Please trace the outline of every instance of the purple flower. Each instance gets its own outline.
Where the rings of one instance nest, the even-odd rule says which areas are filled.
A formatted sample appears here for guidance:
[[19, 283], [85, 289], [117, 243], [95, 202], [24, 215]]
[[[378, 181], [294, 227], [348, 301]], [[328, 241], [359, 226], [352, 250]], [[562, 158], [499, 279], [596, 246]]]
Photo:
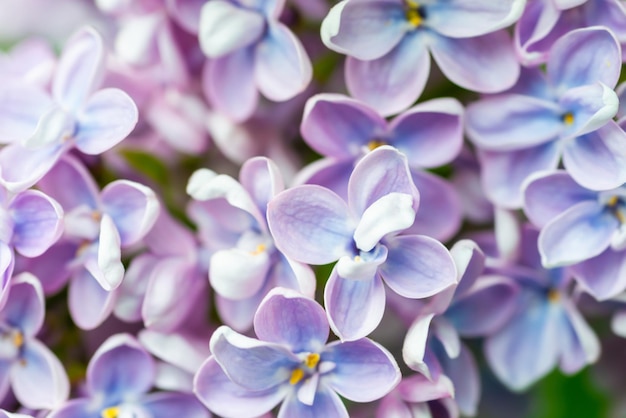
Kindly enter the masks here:
[[[1, 182], [11, 191], [22, 191], [34, 184], [50, 170], [62, 155], [75, 146], [81, 152], [92, 155], [101, 154], [123, 140], [134, 128], [138, 118], [137, 109], [131, 98], [121, 90], [110, 88], [98, 90], [104, 68], [104, 46], [100, 35], [91, 28], [85, 28], [76, 33], [67, 43], [57, 65], [52, 84], [52, 97], [42, 90], [32, 86], [22, 85], [21, 95], [12, 95], [17, 102], [10, 116], [3, 115], [2, 119], [9, 117], [24, 117], [28, 120], [38, 120], [34, 133], [18, 142], [13, 142], [0, 151]], [[22, 127], [21, 133], [28, 131]]]
[[134, 337], [128, 334], [117, 334], [106, 340], [95, 353], [88, 365], [86, 388], [88, 397], [70, 400], [64, 405], [50, 414], [49, 418], [91, 418], [135, 416], [149, 418], [168, 418], [175, 417], [198, 418], [209, 418], [207, 412], [191, 394], [168, 392], [147, 393], [153, 385], [156, 371], [154, 361]]
[[268, 158], [257, 157], [247, 161], [242, 167], [239, 182], [227, 175], [218, 175], [209, 169], [202, 169], [195, 172], [188, 182], [187, 191], [197, 202], [190, 206], [192, 217], [200, 226], [203, 243], [210, 254], [209, 267], [209, 280], [217, 295], [216, 299], [219, 312], [225, 323], [241, 331], [251, 328], [253, 315], [262, 299], [272, 287], [280, 286], [298, 290], [311, 298], [315, 291], [315, 279], [312, 270], [306, 265], [289, 259], [276, 247], [267, 225], [266, 210], [268, 202], [284, 188], [282, 178], [277, 166]]
[[560, 171], [544, 173], [533, 176], [524, 189], [524, 210], [531, 221], [541, 229], [537, 243], [544, 267], [553, 267], [572, 265], [572, 271], [580, 284], [597, 299], [604, 300], [615, 296], [626, 288], [626, 281], [620, 271], [626, 262], [626, 191], [626, 186], [600, 192], [589, 190], [577, 184], [567, 172]]
[[432, 381], [419, 373], [403, 379], [394, 390], [382, 399], [376, 412], [376, 418], [386, 418], [390, 417], [401, 418], [435, 417], [440, 418], [458, 418], [460, 414], [454, 400], [455, 388], [452, 383], [445, 375], [441, 375], [436, 381]]
[[391, 145], [406, 155], [413, 180], [421, 195], [421, 205], [411, 232], [428, 235], [443, 241], [448, 239], [457, 232], [461, 220], [460, 205], [456, 192], [446, 181], [424, 170], [450, 163], [459, 153], [463, 140], [463, 108], [456, 99], [445, 98], [428, 101], [413, 107], [395, 118], [389, 123], [372, 108], [356, 100], [337, 94], [319, 94], [309, 99], [305, 108], [301, 126], [302, 137], [309, 146], [325, 157], [304, 168], [296, 181], [322, 185], [329, 188], [342, 197], [347, 197], [347, 188], [349, 177], [357, 161], [372, 150], [382, 145]]
[[284, 101], [293, 97], [305, 89], [312, 77], [311, 63], [301, 43], [288, 27], [278, 20], [284, 4], [282, 0], [211, 0], [203, 6], [200, 19], [199, 39], [203, 51], [209, 60], [206, 66], [203, 80], [205, 92], [213, 106], [237, 121], [245, 121], [254, 111], [257, 104], [259, 91], [270, 100]]
[[497, 204], [511, 209], [522, 206], [521, 184], [531, 173], [556, 167], [562, 155], [564, 167], [579, 184], [591, 189], [600, 190], [615, 188], [626, 181], [626, 134], [612, 119], [618, 108], [618, 100], [614, 88], [620, 75], [621, 63], [620, 45], [613, 34], [605, 28], [593, 27], [574, 31], [562, 37], [551, 50], [545, 77], [539, 70], [527, 70], [522, 76], [518, 85], [508, 93], [483, 99], [467, 107], [467, 130], [470, 138], [478, 148], [482, 169], [482, 180], [487, 196]]
[[434, 239], [423, 235], [397, 235], [413, 224], [419, 201], [419, 194], [412, 181], [405, 156], [390, 146], [382, 146], [371, 152], [358, 162], [349, 180], [347, 203], [334, 192], [316, 185], [303, 185], [285, 191], [276, 196], [268, 205], [268, 222], [277, 247], [290, 258], [309, 264], [327, 264], [338, 260], [325, 289], [324, 299], [332, 329], [344, 340], [358, 339], [368, 334], [379, 324], [385, 308], [385, 291], [382, 280], [394, 291], [408, 298], [421, 298], [434, 295], [455, 282], [456, 270], [450, 254], [442, 244]]
[[349, 342], [336, 341], [326, 344], [329, 328], [323, 308], [316, 302], [288, 289], [276, 288], [270, 292], [260, 305], [254, 319], [254, 328], [258, 339], [246, 337], [225, 326], [218, 328], [213, 335], [210, 342], [212, 355], [202, 366], [196, 375], [194, 385], [197, 396], [211, 411], [226, 417], [254, 417], [269, 411], [282, 402], [278, 417], [311, 417], [315, 416], [348, 417], [347, 411], [338, 395], [356, 402], [369, 402], [380, 398], [389, 392], [399, 381], [401, 377], [398, 366], [389, 352], [375, 342], [365, 338]]
[[37, 278], [27, 273], [13, 277], [8, 300], [0, 312], [0, 398], [4, 398], [10, 385], [18, 401], [23, 405], [32, 409], [51, 409], [57, 407], [66, 400], [69, 394], [69, 381], [61, 363], [48, 347], [35, 338], [43, 324], [45, 314], [44, 297], [41, 286]]
[[529, 2], [515, 28], [515, 46], [522, 63], [527, 66], [533, 66], [548, 61], [549, 51], [559, 37], [575, 29], [593, 26], [604, 26], [613, 31], [622, 45], [626, 45], [626, 8], [620, 0], [535, 0]]
[[58, 201], [65, 208], [65, 234], [62, 242], [33, 262], [35, 272], [42, 269], [53, 272], [45, 280], [53, 281], [47, 285], [54, 290], [60, 288], [70, 276], [74, 278], [69, 286], [69, 298], [70, 312], [76, 324], [84, 329], [91, 329], [100, 324], [112, 311], [117, 294], [114, 290], [118, 288], [124, 276], [124, 267], [121, 261], [121, 249], [139, 242], [155, 222], [160, 207], [152, 190], [140, 184], [125, 180], [117, 180], [109, 184], [99, 194], [97, 186], [84, 166], [74, 158], [66, 156], [39, 182], [40, 188]]
[[526, 0], [509, 0], [496, 2], [484, 0], [470, 2], [431, 0], [422, 1], [406, 0], [344, 0], [333, 7], [323, 22], [321, 30], [322, 39], [327, 47], [349, 56], [345, 68], [346, 83], [351, 95], [374, 107], [384, 116], [396, 113], [410, 106], [422, 92], [430, 72], [429, 50], [445, 76], [460, 86], [476, 91], [493, 93], [511, 87], [519, 77], [519, 68], [510, 39], [505, 31], [498, 31], [518, 19]]

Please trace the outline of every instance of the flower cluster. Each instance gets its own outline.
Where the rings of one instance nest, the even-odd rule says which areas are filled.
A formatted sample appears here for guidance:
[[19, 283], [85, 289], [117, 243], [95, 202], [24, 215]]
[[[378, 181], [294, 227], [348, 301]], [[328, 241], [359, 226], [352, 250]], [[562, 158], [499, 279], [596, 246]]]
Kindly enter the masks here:
[[62, 418], [357, 417], [522, 417], [526, 412], [493, 401], [496, 391], [524, 392], [555, 369], [570, 375], [601, 359], [606, 340], [626, 334], [626, 87], [621, 71], [626, 55], [626, 0], [343, 0], [332, 3], [326, 0], [55, 0], [53, 11], [48, 0], [11, 0], [0, 4], [0, 418]]

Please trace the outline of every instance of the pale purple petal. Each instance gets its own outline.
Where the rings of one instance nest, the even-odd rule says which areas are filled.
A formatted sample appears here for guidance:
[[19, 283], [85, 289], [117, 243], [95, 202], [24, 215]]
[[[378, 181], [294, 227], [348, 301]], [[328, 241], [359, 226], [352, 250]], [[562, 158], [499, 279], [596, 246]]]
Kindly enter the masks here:
[[321, 30], [322, 39], [327, 47], [338, 52], [343, 53], [361, 60], [369, 60], [378, 59], [393, 49], [402, 39], [410, 28], [406, 18], [406, 12], [401, 1], [395, 0], [349, 1], [345, 0], [334, 6], [329, 12], [322, 23]]
[[254, 48], [248, 47], [219, 58], [208, 61], [203, 76], [203, 90], [210, 102], [216, 109], [235, 121], [242, 121], [248, 119], [257, 107], [258, 97], [258, 92], [255, 81], [254, 70]]
[[419, 372], [424, 375], [430, 380], [432, 378], [431, 373], [425, 360], [427, 352], [427, 344], [429, 333], [430, 325], [434, 315], [433, 313], [428, 315], [420, 315], [415, 319], [408, 330], [403, 343], [402, 352], [403, 360], [408, 367]]
[[[475, 416], [480, 398], [481, 384], [478, 367], [471, 352], [466, 345], [462, 344], [460, 354], [455, 358], [448, 358], [444, 359], [444, 367], [446, 375], [452, 380], [454, 388], [454, 398], [460, 409], [463, 414], [469, 416]], [[439, 380], [446, 377], [441, 376]]]
[[626, 289], [626, 259], [624, 251], [615, 251], [610, 248], [599, 255], [590, 259], [572, 266], [572, 271], [579, 285], [596, 299], [600, 301], [606, 300], [614, 297]]
[[456, 84], [464, 88], [483, 93], [493, 93], [502, 91], [513, 86], [519, 77], [520, 71], [520, 66], [517, 60], [510, 37], [506, 31], [503, 30], [472, 38], [452, 39], [432, 34], [431, 49], [431, 54], [446, 77]]
[[295, 291], [282, 288], [277, 288], [267, 295], [259, 307], [254, 317], [254, 327], [255, 333], [259, 339], [270, 342], [287, 345], [296, 353], [303, 352], [318, 352], [322, 350], [329, 334], [329, 326], [324, 309], [315, 301], [306, 297]]
[[565, 312], [566, 320], [568, 326], [563, 331], [563, 345], [562, 355], [560, 361], [560, 366], [564, 372], [569, 374], [577, 372], [586, 365], [596, 362], [600, 355], [600, 341], [582, 315], [570, 301], [563, 301], [563, 307]]
[[[11, 144], [6, 146], [0, 150], [0, 181], [9, 191], [16, 192], [22, 191], [32, 186], [46, 174], [55, 164], [61, 156], [69, 147], [69, 142], [64, 145], [55, 145], [34, 149], [26, 148], [18, 144]], [[15, 161], [21, 162], [17, 165]]]
[[585, 3], [584, 10], [585, 15], [589, 23], [595, 25], [605, 26], [611, 29], [622, 45], [622, 53], [624, 50], [624, 43], [626, 39], [626, 8], [622, 2], [618, 0], [605, 0], [603, 1], [588, 1]]
[[526, 215], [537, 227], [542, 228], [547, 223], [566, 210], [576, 204], [586, 200], [593, 200], [597, 199], [597, 193], [589, 190], [577, 184], [567, 172], [560, 170], [556, 172], [541, 173], [535, 176], [527, 183], [524, 189], [524, 211]]
[[288, 386], [284, 386], [260, 391], [250, 391], [232, 382], [224, 372], [214, 357], [210, 357], [200, 368], [194, 377], [194, 393], [203, 404], [214, 413], [224, 416], [247, 418], [253, 418], [271, 410], [284, 399]]
[[339, 277], [352, 280], [369, 280], [376, 275], [380, 265], [384, 263], [387, 257], [387, 248], [383, 245], [378, 244], [370, 251], [366, 252], [360, 251], [358, 255], [353, 257], [349, 255], [341, 257], [336, 263], [335, 268]]
[[56, 242], [63, 232], [63, 225], [62, 221], [63, 211], [58, 203], [39, 191], [30, 190], [18, 194], [11, 202], [9, 209], [11, 211], [14, 224], [11, 243], [18, 252], [27, 257], [35, 257], [40, 255]]
[[123, 279], [124, 271], [124, 267], [121, 261], [121, 251], [119, 234], [113, 222], [109, 216], [104, 214], [101, 221], [98, 241], [95, 248], [97, 252], [97, 257], [88, 257], [85, 263], [85, 267], [106, 291], [110, 291], [118, 287]]
[[99, 418], [94, 414], [92, 400], [87, 398], [79, 398], [70, 400], [63, 404], [61, 407], [50, 412], [49, 418]]
[[550, 303], [541, 296], [533, 294], [527, 294], [528, 299], [522, 311], [517, 313], [512, 319], [501, 331], [487, 339], [485, 346], [486, 359], [496, 375], [508, 387], [515, 390], [522, 390], [549, 372], [557, 363], [562, 345], [559, 329], [562, 323], [562, 307]]
[[82, 162], [78, 159], [70, 155], [66, 155], [38, 182], [38, 187], [44, 192], [61, 204], [66, 212], [81, 206], [86, 206], [92, 210], [96, 210], [100, 207], [99, 198], [99, 189], [91, 175]]
[[619, 100], [616, 94], [612, 89], [601, 83], [594, 83], [594, 84], [577, 87], [568, 90], [561, 97], [559, 101], [560, 106], [568, 111], [573, 117], [573, 123], [565, 129], [562, 135], [566, 137], [572, 137], [586, 134], [601, 127], [614, 117], [618, 111]]
[[340, 196], [343, 200], [347, 200], [349, 178], [354, 168], [355, 162], [353, 159], [349, 159], [338, 161], [332, 158], [323, 158], [313, 162], [301, 169], [294, 180], [294, 185], [307, 184], [316, 184], [328, 188]]
[[270, 100], [279, 101], [285, 101], [295, 96], [306, 88], [312, 79], [312, 66], [309, 58], [301, 43], [288, 27], [279, 22], [269, 22], [266, 34], [257, 47], [255, 53], [255, 60], [254, 77], [260, 92]]
[[626, 182], [626, 133], [612, 120], [596, 131], [595, 131], [566, 142], [563, 151], [563, 164], [574, 180], [583, 186], [595, 190], [604, 190], [618, 187]]
[[445, 316], [454, 326], [463, 337], [470, 337], [488, 336], [496, 332], [509, 320], [514, 313], [515, 307], [515, 301], [518, 296], [519, 288], [514, 281], [506, 277], [491, 275], [486, 275], [480, 277], [471, 288], [466, 291], [460, 299], [456, 300], [450, 308], [446, 311]]
[[74, 274], [69, 286], [68, 297], [70, 314], [75, 324], [82, 329], [91, 329], [95, 328], [103, 322], [109, 315], [112, 311], [115, 303], [115, 291], [111, 292], [105, 291], [95, 278], [86, 269], [81, 268]]
[[449, 163], [460, 153], [463, 140], [463, 107], [456, 99], [448, 98], [440, 98], [421, 103], [398, 116], [390, 125], [390, 142], [401, 151], [406, 154], [411, 167], [436, 167]]
[[278, 391], [278, 387], [288, 382], [291, 372], [300, 362], [299, 358], [283, 345], [256, 340], [237, 333], [226, 326], [221, 326], [212, 335], [210, 345], [211, 351], [220, 365], [231, 380], [238, 385], [253, 391], [261, 391], [273, 388]]
[[406, 234], [412, 234], [427, 235], [444, 242], [453, 237], [458, 231], [461, 225], [462, 217], [462, 205], [457, 191], [448, 181], [428, 172], [424, 171], [412, 170], [412, 179], [420, 194], [420, 207], [416, 214], [414, 224], [403, 233]]
[[98, 32], [90, 26], [81, 29], [70, 38], [65, 45], [63, 52], [59, 60], [53, 80], [52, 91], [55, 100], [73, 111], [78, 110], [99, 85], [101, 80], [104, 67], [104, 58], [105, 52], [102, 38]]
[[163, 392], [150, 394], [142, 399], [142, 405], [150, 414], [151, 418], [170, 418], [174, 417], [197, 418], [209, 418], [210, 414], [206, 409], [193, 394], [181, 393], [172, 393]]
[[156, 372], [154, 360], [135, 338], [129, 334], [116, 334], [105, 341], [95, 353], [87, 369], [87, 382], [89, 390], [92, 396], [104, 396], [108, 401], [117, 402], [126, 399], [136, 398], [144, 394], [152, 387]]
[[378, 275], [368, 280], [352, 280], [340, 278], [334, 269], [324, 290], [324, 300], [331, 328], [339, 336], [342, 341], [348, 341], [360, 339], [372, 332], [381, 321], [385, 307], [385, 291], [382, 281]]
[[526, 4], [525, 0], [510, 0], [494, 2], [489, 0], [483, 0], [468, 2], [461, 0], [454, 0], [443, 2], [437, 2], [431, 5], [427, 3], [426, 9], [428, 26], [438, 33], [453, 38], [463, 38], [479, 36], [508, 26], [519, 18]]
[[271, 261], [267, 251], [249, 251], [237, 248], [222, 250], [216, 252], [211, 256], [209, 268], [209, 278], [212, 288], [220, 295], [226, 298], [239, 300], [251, 297], [258, 292], [264, 284], [269, 270], [271, 266]]
[[324, 384], [320, 383], [316, 391], [312, 405], [308, 405], [300, 401], [294, 392], [287, 396], [280, 409], [277, 418], [289, 418], [293, 417], [304, 418], [314, 418], [322, 416], [327, 417], [348, 418], [349, 416], [345, 406], [338, 395]]
[[10, 373], [13, 392], [23, 406], [33, 409], [51, 409], [58, 408], [68, 398], [70, 389], [68, 377], [61, 363], [47, 346], [35, 339], [29, 339], [24, 345], [21, 360], [13, 363]]
[[548, 60], [549, 50], [555, 41], [570, 30], [573, 23], [556, 6], [553, 1], [547, 0], [529, 2], [515, 27], [514, 37], [517, 52], [520, 57], [520, 61], [524, 66], [542, 64]]
[[[2, 307], [6, 301], [7, 290], [14, 270], [15, 257], [12, 248], [5, 243], [0, 240], [0, 307]], [[0, 395], [2, 394], [0, 391]]]
[[326, 264], [336, 260], [342, 256], [350, 253], [353, 242], [352, 236], [354, 225], [348, 214], [348, 209], [344, 201], [338, 196], [329, 190], [315, 185], [304, 185], [281, 192], [269, 203], [267, 215], [268, 223], [277, 247], [287, 256], [297, 261], [312, 264]]
[[57, 146], [73, 138], [77, 129], [75, 117], [59, 106], [55, 106], [50, 108], [40, 117], [35, 130], [32, 134], [20, 143], [25, 147], [34, 149], [44, 147]]
[[[267, 205], [271, 199], [285, 188], [284, 183], [279, 166], [275, 162], [268, 158], [264, 157], [255, 157], [248, 160], [242, 165], [239, 176], [241, 185], [246, 189], [259, 210], [259, 214], [265, 214], [267, 209]], [[263, 216], [263, 221], [260, 225], [265, 225], [265, 216]]]
[[43, 323], [45, 314], [45, 306], [43, 290], [39, 281], [36, 277], [29, 273], [23, 273], [13, 277], [8, 300], [0, 312], [0, 321], [13, 327], [19, 329], [21, 333], [28, 337], [34, 337], [39, 331]]
[[49, 110], [53, 105], [51, 99], [47, 93], [41, 89], [26, 84], [16, 86], [8, 85], [0, 89], [0, 143], [8, 143], [21, 141], [25, 140], [34, 134], [41, 116]]
[[559, 160], [559, 144], [554, 141], [523, 150], [504, 152], [483, 151], [478, 153], [481, 163], [481, 180], [487, 197], [493, 202], [505, 208], [520, 208], [523, 204], [522, 184], [534, 172], [556, 168]]
[[613, 89], [618, 81], [622, 61], [620, 45], [614, 35], [606, 28], [596, 27], [574, 30], [561, 38], [555, 43], [551, 51], [547, 65], [547, 72], [548, 78], [557, 91], [563, 92], [571, 88], [600, 82]]
[[138, 122], [138, 110], [133, 100], [123, 90], [108, 88], [97, 92], [89, 98], [77, 116], [78, 128], [75, 137], [76, 146], [81, 152], [92, 155], [100, 154], [116, 145], [128, 136]]
[[441, 243], [434, 239], [426, 236], [407, 235], [394, 237], [386, 240], [386, 245], [389, 251], [386, 263], [381, 266], [380, 273], [389, 287], [397, 293], [405, 297], [414, 298], [430, 297], [457, 282], [457, 274], [455, 264], [449, 252]]
[[144, 237], [154, 224], [157, 218], [159, 211], [159, 203], [153, 191], [144, 185], [126, 180], [117, 180], [107, 185], [102, 191], [101, 198], [103, 211], [110, 216], [120, 234], [121, 246], [125, 247], [134, 244]]
[[[19, 271], [27, 271], [33, 274], [40, 279], [45, 294], [50, 295], [56, 293], [66, 285], [73, 271], [74, 267], [72, 263], [75, 259], [79, 247], [76, 243], [60, 240], [41, 256], [31, 259], [24, 258], [20, 259]], [[2, 253], [0, 249], [0, 267], [4, 261]]]
[[259, 13], [229, 1], [217, 0], [205, 3], [201, 10], [200, 18], [199, 37], [200, 45], [204, 54], [210, 58], [218, 58], [234, 51], [248, 46], [260, 39], [265, 28], [265, 18]]
[[335, 367], [325, 382], [334, 390], [344, 398], [358, 402], [370, 402], [383, 397], [397, 385], [401, 378], [401, 374], [394, 358], [384, 347], [369, 339], [364, 338], [356, 341], [340, 342], [334, 342], [328, 345], [321, 356], [321, 363], [328, 361], [334, 363]]
[[345, 79], [347, 88], [351, 95], [371, 106], [384, 116], [395, 114], [407, 108], [417, 100], [424, 88], [430, 72], [430, 59], [428, 55], [426, 38], [417, 31], [409, 34], [387, 54], [374, 60], [364, 61], [351, 57], [347, 58], [345, 65]]
[[458, 298], [465, 294], [476, 282], [479, 276], [483, 274], [486, 260], [486, 256], [477, 243], [470, 239], [462, 239], [454, 243], [450, 251], [451, 255], [457, 268], [458, 284], [455, 289], [455, 297]]
[[612, 236], [619, 226], [616, 218], [605, 211], [603, 206], [594, 201], [586, 201], [577, 204], [549, 222], [542, 230], [539, 236], [538, 244], [541, 255], [543, 265], [549, 267], [568, 265], [591, 258], [603, 252], [610, 244]]
[[311, 97], [306, 104], [300, 130], [303, 138], [308, 145], [323, 156], [342, 159], [347, 158], [353, 159], [362, 154], [364, 149], [370, 143], [380, 138], [386, 133], [387, 123], [380, 115], [371, 108], [357, 100], [339, 94], [323, 93]]
[[120, 286], [119, 295], [114, 309], [114, 313], [116, 317], [126, 322], [138, 322], [142, 320], [141, 311], [149, 281], [152, 275], [159, 266], [159, 258], [150, 253], [145, 253], [137, 256], [132, 260], [125, 272], [124, 279]]
[[385, 195], [392, 193], [400, 193], [412, 196], [413, 200], [413, 209], [417, 210], [419, 203], [419, 193], [412, 180], [408, 166], [407, 157], [396, 149], [389, 146], [382, 146], [369, 153], [357, 163], [350, 178], [348, 186], [348, 200], [350, 209], [353, 214], [360, 218], [369, 206]]
[[466, 112], [468, 137], [480, 148], [502, 151], [520, 149], [538, 145], [557, 138], [563, 129], [562, 112], [558, 105], [550, 101], [525, 95], [508, 94], [485, 98], [469, 105]]

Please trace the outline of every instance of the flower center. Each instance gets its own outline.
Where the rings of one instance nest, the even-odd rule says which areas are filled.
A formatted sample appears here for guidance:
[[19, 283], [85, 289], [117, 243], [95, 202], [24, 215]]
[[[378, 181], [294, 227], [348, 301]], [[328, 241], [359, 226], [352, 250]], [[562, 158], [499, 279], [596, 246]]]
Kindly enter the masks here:
[[255, 250], [251, 251], [251, 254], [254, 255], [258, 255], [266, 251], [266, 246], [263, 244], [258, 244]]
[[561, 296], [558, 290], [556, 289], [549, 289], [547, 297], [549, 302], [554, 303], [558, 302], [560, 300]]
[[626, 217], [623, 212], [624, 206], [624, 201], [618, 195], [613, 195], [606, 201], [606, 206], [613, 216], [622, 224], [626, 223]]
[[[290, 377], [289, 382], [291, 385], [295, 385], [301, 381], [305, 376], [316, 368], [320, 360], [320, 355], [317, 353], [310, 353], [304, 359], [301, 366], [293, 370]], [[306, 373], [302, 366], [303, 366], [306, 368]]]
[[569, 112], [565, 114], [562, 119], [565, 124], [565, 125], [570, 126], [574, 123], [574, 115], [570, 112]]
[[119, 406], [115, 406], [113, 407], [109, 407], [101, 411], [101, 418], [117, 418], [120, 414], [120, 408]]
[[406, 18], [410, 25], [416, 28], [420, 26], [423, 22], [426, 17], [426, 13], [424, 7], [420, 5], [417, 1], [413, 0], [405, 0], [407, 8], [406, 13]]
[[374, 139], [370, 141], [369, 141], [367, 145], [367, 149], [370, 151], [372, 151], [379, 147], [387, 144], [387, 143], [379, 139]]

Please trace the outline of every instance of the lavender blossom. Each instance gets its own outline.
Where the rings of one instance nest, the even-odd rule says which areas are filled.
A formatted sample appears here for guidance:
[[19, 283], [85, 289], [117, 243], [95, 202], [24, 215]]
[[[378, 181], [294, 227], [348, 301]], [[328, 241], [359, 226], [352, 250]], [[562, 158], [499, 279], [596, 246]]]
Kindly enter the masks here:
[[315, 416], [348, 417], [348, 412], [337, 394], [356, 402], [369, 402], [380, 398], [389, 392], [399, 381], [401, 377], [397, 364], [390, 353], [380, 345], [368, 339], [345, 342], [336, 341], [326, 344], [329, 328], [323, 308], [314, 301], [288, 289], [276, 288], [264, 299], [255, 315], [254, 328], [258, 339], [250, 338], [235, 332], [225, 325], [217, 329], [210, 340], [212, 355], [202, 366], [195, 377], [195, 392], [200, 400], [213, 412], [226, 417], [254, 417], [269, 411], [282, 402], [278, 417], [311, 417]]

